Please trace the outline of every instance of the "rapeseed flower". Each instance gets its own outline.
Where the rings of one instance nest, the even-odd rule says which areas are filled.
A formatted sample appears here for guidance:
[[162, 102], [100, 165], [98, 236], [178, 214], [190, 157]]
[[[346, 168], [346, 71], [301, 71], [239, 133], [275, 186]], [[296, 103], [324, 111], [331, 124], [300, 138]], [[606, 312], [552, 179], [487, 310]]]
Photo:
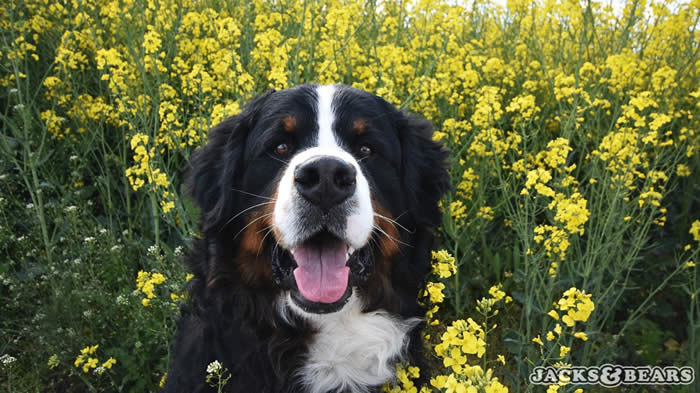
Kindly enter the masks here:
[[449, 278], [456, 272], [456, 268], [455, 259], [448, 251], [444, 250], [436, 251], [431, 251], [432, 258], [432, 272], [436, 275], [441, 278]]
[[143, 307], [147, 307], [150, 305], [150, 301], [156, 297], [155, 293], [154, 293], [156, 286], [161, 284], [167, 280], [164, 275], [156, 272], [154, 273], [142, 271], [139, 271], [137, 275], [136, 282], [137, 291], [141, 292], [146, 296], [141, 300]]

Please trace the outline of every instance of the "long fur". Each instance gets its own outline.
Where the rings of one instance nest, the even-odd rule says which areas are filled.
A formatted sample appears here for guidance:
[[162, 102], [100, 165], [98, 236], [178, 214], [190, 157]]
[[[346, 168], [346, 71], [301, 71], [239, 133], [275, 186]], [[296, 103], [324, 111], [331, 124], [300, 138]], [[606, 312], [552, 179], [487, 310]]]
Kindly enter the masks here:
[[361, 299], [353, 295], [348, 303], [341, 311], [328, 315], [306, 314], [285, 297], [280, 302], [280, 315], [286, 318], [289, 312], [300, 315], [317, 331], [310, 343], [304, 364], [298, 372], [301, 381], [309, 393], [322, 393], [330, 391], [366, 392], [368, 387], [380, 385], [393, 377], [395, 372], [394, 364], [396, 360], [404, 357], [409, 340], [407, 333], [421, 322], [419, 318], [402, 319], [383, 310], [364, 312]]
[[[206, 366], [215, 360], [221, 362], [231, 375], [225, 392], [312, 392], [341, 391], [376, 392], [384, 381], [392, 378], [395, 362], [400, 359], [423, 365], [422, 345], [419, 332], [424, 311], [415, 299], [429, 268], [434, 226], [441, 222], [437, 202], [449, 186], [449, 179], [445, 169], [446, 151], [431, 139], [432, 128], [429, 122], [403, 113], [376, 96], [345, 87], [336, 96], [336, 129], [352, 122], [354, 114], [361, 113], [373, 129], [368, 136], [380, 152], [373, 161], [362, 161], [362, 170], [369, 182], [375, 209], [381, 207], [383, 215], [397, 224], [377, 218], [375, 222], [392, 235], [375, 232], [370, 240], [375, 265], [372, 274], [341, 311], [325, 315], [305, 314], [286, 301], [286, 292], [276, 284], [270, 262], [276, 245], [267, 216], [273, 200], [276, 183], [285, 164], [283, 160], [268, 158], [265, 153], [275, 138], [292, 138], [283, 131], [276, 132], [276, 124], [293, 125], [300, 131], [295, 137], [301, 142], [304, 130], [314, 130], [315, 124], [304, 122], [314, 118], [314, 85], [305, 85], [292, 89], [268, 92], [251, 101], [241, 114], [225, 120], [210, 131], [208, 143], [193, 154], [186, 183], [190, 194], [201, 209], [201, 238], [196, 240], [186, 262], [194, 277], [188, 284], [188, 302], [182, 308], [165, 392], [215, 392], [206, 382]], [[296, 124], [279, 120], [290, 114], [295, 115]]]

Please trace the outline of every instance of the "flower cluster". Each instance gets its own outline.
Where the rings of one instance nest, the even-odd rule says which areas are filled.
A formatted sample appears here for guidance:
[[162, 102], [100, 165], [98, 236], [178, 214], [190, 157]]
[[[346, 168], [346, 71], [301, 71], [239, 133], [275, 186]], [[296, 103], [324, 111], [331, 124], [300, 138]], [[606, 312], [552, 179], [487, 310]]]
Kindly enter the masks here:
[[576, 164], [566, 165], [569, 154], [572, 150], [567, 139], [563, 138], [558, 138], [549, 142], [546, 149], [538, 153], [534, 160], [536, 167], [527, 171], [527, 178], [525, 185], [520, 194], [524, 196], [530, 196], [533, 190], [535, 196], [541, 197], [548, 201], [547, 209], [554, 213], [554, 218], [550, 224], [540, 224], [534, 228], [534, 238], [535, 242], [544, 246], [545, 253], [550, 262], [549, 273], [551, 277], [556, 277], [560, 262], [565, 261], [571, 242], [569, 236], [574, 235], [582, 236], [585, 232], [585, 225], [588, 221], [590, 213], [587, 207], [587, 201], [577, 189], [579, 183], [570, 173], [576, 169]]
[[4, 355], [0, 356], [0, 363], [4, 366], [8, 366], [12, 364], [16, 361], [16, 358], [8, 354], [2, 354]]
[[[583, 331], [574, 331], [576, 322], [587, 322], [595, 308], [595, 304], [592, 300], [592, 295], [585, 292], [574, 287], [569, 288], [571, 289], [566, 290], [558, 301], [554, 303], [554, 309], [550, 310], [547, 314], [554, 322], [554, 327], [545, 334], [546, 344], [542, 339], [540, 334], [532, 339], [533, 343], [537, 344], [540, 348], [544, 361], [557, 360], [554, 367], [569, 367], [568, 363], [563, 363], [572, 349], [571, 346], [572, 340], [567, 340], [565, 336], [571, 337], [575, 341], [585, 342], [589, 339], [587, 334]], [[570, 381], [562, 380], [557, 384], [548, 386], [548, 391], [556, 392], [562, 386], [566, 385]], [[544, 348], [548, 348], [548, 354], [544, 355]]]
[[396, 380], [393, 386], [386, 384], [382, 387], [382, 392], [387, 393], [430, 393], [431, 391], [429, 387], [425, 386], [420, 387], [416, 386], [414, 380], [420, 378], [420, 368], [413, 366], [407, 366], [401, 363], [396, 363]]
[[557, 302], [557, 307], [560, 311], [565, 312], [561, 319], [568, 327], [573, 327], [575, 322], [575, 321], [586, 322], [592, 312], [595, 308], [595, 305], [591, 299], [592, 295], [573, 287], [564, 292], [562, 298]]
[[[426, 299], [428, 310], [425, 317], [430, 325], [437, 325], [441, 322], [437, 319], [434, 319], [435, 314], [440, 310], [440, 304], [444, 299], [444, 294], [443, 292], [446, 287], [443, 282], [435, 281], [428, 281], [425, 286], [425, 289], [421, 292], [420, 297]], [[457, 269], [455, 258], [445, 249], [437, 251], [431, 251], [431, 257], [432, 272], [436, 279], [446, 279], [454, 275]]]
[[96, 375], [102, 375], [106, 370], [111, 369], [114, 364], [116, 364], [116, 359], [110, 357], [99, 366], [98, 367], [99, 361], [95, 354], [100, 345], [96, 345], [92, 346], [88, 346], [82, 349], [80, 353], [76, 358], [73, 365], [77, 368], [81, 368], [84, 373], [88, 373], [93, 368]]
[[431, 251], [431, 255], [432, 273], [437, 276], [441, 278], [448, 278], [455, 274], [457, 268], [455, 262], [455, 258], [447, 251], [443, 249], [438, 251]]
[[700, 243], [700, 220], [696, 220], [692, 223], [690, 231], [689, 229], [689, 232], [692, 236], [695, 241]]
[[[476, 302], [476, 311], [484, 317], [484, 322], [480, 324], [471, 318], [457, 320], [451, 323], [440, 337], [440, 341], [434, 348], [435, 354], [441, 359], [447, 373], [438, 375], [430, 380], [431, 386], [445, 392], [482, 392], [505, 393], [509, 390], [494, 376], [491, 368], [485, 370], [479, 365], [474, 365], [474, 361], [483, 358], [486, 352], [489, 324], [488, 319], [498, 314], [498, 310], [494, 306], [512, 302], [512, 298], [502, 290], [502, 284], [496, 284], [489, 289], [489, 297], [484, 297]], [[505, 365], [505, 356], [497, 355], [496, 360]], [[494, 329], [497, 325], [493, 325], [490, 329]]]
[[498, 309], [495, 308], [496, 305], [508, 304], [512, 302], [512, 297], [506, 295], [505, 291], [501, 290], [504, 286], [500, 283], [492, 286], [489, 290], [490, 297], [484, 297], [477, 301], [476, 311], [483, 315], [487, 319], [498, 314]]
[[138, 190], [146, 184], [150, 185], [153, 193], [160, 196], [160, 207], [165, 214], [175, 207], [169, 189], [170, 183], [166, 174], [158, 168], [153, 168], [151, 159], [155, 156], [155, 147], [148, 148], [149, 137], [142, 133], [136, 133], [131, 137], [130, 144], [134, 153], [133, 158], [136, 163], [134, 166], [127, 168], [125, 173], [133, 190]]
[[453, 372], [457, 374], [463, 374], [467, 365], [467, 355], [475, 355], [480, 359], [485, 352], [486, 344], [484, 340], [485, 334], [481, 326], [468, 317], [467, 321], [463, 320], [454, 321], [447, 329], [441, 338], [441, 343], [435, 346], [435, 351], [438, 356], [443, 359], [443, 363], [445, 367], [451, 367]]
[[207, 365], [206, 372], [206, 382], [211, 386], [217, 388], [217, 392], [222, 392], [222, 390], [228, 382], [232, 375], [230, 373], [227, 368], [222, 365], [217, 359]]
[[145, 296], [142, 300], [141, 304], [145, 307], [149, 306], [151, 300], [157, 296], [154, 293], [156, 286], [162, 284], [167, 280], [163, 274], [155, 272], [151, 272], [139, 271], [136, 280], [137, 291], [142, 292]]

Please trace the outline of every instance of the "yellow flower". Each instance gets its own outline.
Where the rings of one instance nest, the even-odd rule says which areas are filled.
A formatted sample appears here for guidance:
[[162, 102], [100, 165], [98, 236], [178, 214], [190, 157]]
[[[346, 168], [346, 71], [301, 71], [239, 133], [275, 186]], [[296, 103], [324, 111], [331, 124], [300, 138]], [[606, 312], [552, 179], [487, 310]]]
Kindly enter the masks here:
[[572, 234], [577, 233], [580, 235], [584, 235], [584, 225], [588, 220], [590, 213], [586, 206], [587, 206], [587, 201], [576, 191], [571, 197], [567, 198], [561, 194], [557, 194], [554, 201], [549, 205], [550, 209], [554, 208], [556, 212], [555, 220], [564, 224], [567, 231]]
[[574, 334], [574, 338], [575, 337], [584, 341], [587, 341], [588, 339], [587, 335], [583, 332], [578, 332]]
[[558, 302], [558, 308], [562, 311], [567, 311], [566, 315], [562, 316], [562, 320], [568, 327], [572, 327], [577, 320], [583, 322], [587, 321], [595, 306], [591, 299], [591, 295], [572, 287], [564, 293], [562, 298]]
[[[53, 354], [53, 355], [49, 357], [47, 364], [49, 368], [49, 369], [53, 369], [57, 367], [60, 363], [60, 362], [57, 355], [55, 354]], [[77, 367], [79, 364], [79, 363], [74, 365]], [[77, 358], [76, 361], [77, 363]]]
[[497, 360], [503, 364], [504, 366], [506, 363], [505, 358], [504, 356], [499, 354], [498, 356], [497, 354]]
[[184, 294], [179, 294], [179, 295], [175, 293], [171, 293], [170, 296], [171, 300], [173, 301], [177, 301], [183, 299], [184, 299]]
[[549, 385], [547, 389], [546, 393], [557, 393], [559, 389], [560, 386], [558, 385]]
[[96, 368], [98, 363], [98, 359], [96, 358], [89, 357], [82, 366], [83, 373], [87, 373], [92, 368]]
[[495, 301], [499, 301], [505, 297], [506, 293], [501, 289], [503, 285], [499, 283], [498, 285], [494, 285], [489, 289], [489, 293]]
[[692, 223], [690, 231], [689, 232], [692, 236], [695, 241], [700, 242], [700, 220], [696, 220]]
[[540, 109], [536, 106], [535, 101], [535, 96], [528, 94], [527, 95], [519, 96], [515, 97], [511, 102], [506, 108], [506, 112], [517, 112], [525, 120], [532, 118], [535, 114], [539, 113]]
[[566, 356], [566, 354], [570, 351], [570, 347], [562, 346], [560, 348], [560, 356], [562, 357]]
[[175, 206], [173, 201], [160, 201], [161, 207], [164, 213], [166, 213], [172, 210]]
[[[508, 389], [498, 381], [494, 378], [494, 379], [490, 381], [489, 385], [485, 386], [484, 389], [485, 393], [508, 393]], [[475, 388], [471, 391], [475, 393], [476, 393], [477, 389], [475, 387], [471, 386], [471, 388]]]
[[159, 48], [161, 44], [161, 40], [160, 36], [158, 32], [153, 30], [154, 26], [148, 26], [149, 31], [144, 34], [144, 41], [143, 46], [147, 54], [148, 53], [155, 53]]
[[540, 337], [540, 335], [538, 335], [538, 336], [532, 339], [532, 343], [533, 342], [541, 346], [543, 346], [544, 345]]
[[95, 353], [99, 347], [99, 345], [95, 345], [93, 346], [88, 346], [81, 349], [81, 354], [86, 355], [90, 355]]
[[455, 221], [456, 225], [460, 226], [463, 225], [466, 218], [466, 207], [462, 201], [458, 200], [450, 203], [450, 214]]
[[444, 299], [444, 295], [442, 292], [446, 286], [442, 283], [428, 282], [426, 285], [426, 291], [429, 295], [430, 302], [434, 304], [441, 303]]
[[440, 389], [445, 387], [446, 386], [448, 377], [444, 375], [438, 375], [437, 377], [431, 378], [430, 383], [433, 387]]
[[152, 273], [143, 271], [139, 271], [137, 275], [136, 284], [137, 290], [141, 291], [146, 297], [141, 301], [143, 306], [146, 307], [150, 305], [150, 300], [156, 297], [155, 292], [156, 285], [159, 285], [166, 281], [166, 279], [164, 275], [160, 273]]
[[165, 277], [163, 274], [159, 273], [153, 273], [151, 277], [151, 278], [155, 285], [156, 284], [161, 284], [165, 281]]
[[563, 322], [569, 327], [573, 327], [575, 323], [573, 318], [569, 315], [567, 314], [562, 317], [562, 322]]
[[115, 358], [110, 357], [109, 359], [102, 364], [102, 368], [103, 367], [107, 369], [111, 369], [112, 366], [117, 362]]
[[677, 176], [682, 177], [686, 177], [690, 176], [691, 172], [688, 166], [684, 164], [678, 164], [676, 168], [676, 172]]
[[455, 258], [451, 255], [445, 250], [440, 250], [436, 252], [431, 250], [432, 268], [432, 272], [437, 275], [441, 278], [448, 278], [452, 276], [456, 271], [456, 267]]
[[488, 206], [483, 206], [481, 207], [480, 207], [476, 214], [476, 216], [490, 221], [494, 219], [494, 213], [492, 208]]

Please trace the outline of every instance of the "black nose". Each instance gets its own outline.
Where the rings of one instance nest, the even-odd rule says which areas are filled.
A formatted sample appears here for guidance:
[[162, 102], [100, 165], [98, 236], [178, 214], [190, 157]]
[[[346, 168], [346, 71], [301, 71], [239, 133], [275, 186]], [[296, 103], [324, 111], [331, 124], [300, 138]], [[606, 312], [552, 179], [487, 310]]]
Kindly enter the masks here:
[[295, 186], [299, 193], [307, 200], [325, 211], [343, 202], [354, 193], [356, 185], [356, 169], [351, 165], [337, 158], [326, 157], [314, 160], [303, 164], [296, 168], [294, 174]]

